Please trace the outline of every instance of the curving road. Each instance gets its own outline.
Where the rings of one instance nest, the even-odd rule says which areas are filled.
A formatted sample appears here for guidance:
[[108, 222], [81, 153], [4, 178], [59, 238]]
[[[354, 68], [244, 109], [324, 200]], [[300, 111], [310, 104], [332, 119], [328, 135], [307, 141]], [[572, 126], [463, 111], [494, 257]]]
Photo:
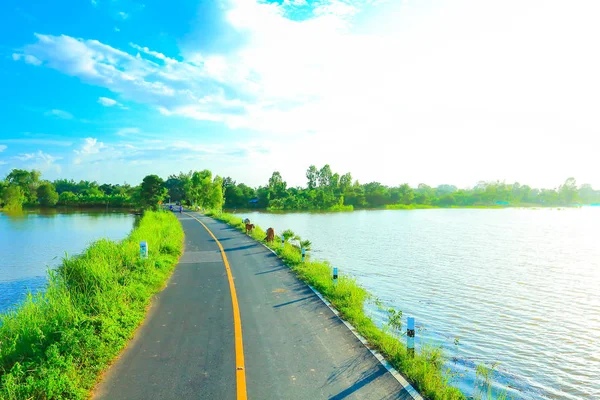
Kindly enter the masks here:
[[[94, 393], [95, 399], [208, 399], [308, 399], [413, 399], [408, 393], [322, 301], [265, 247], [227, 225], [196, 213], [178, 215], [185, 232], [185, 251], [166, 287], [155, 299], [146, 319], [122, 355], [108, 371]], [[234, 331], [234, 306], [227, 271], [218, 244], [199, 221], [205, 224], [221, 244], [227, 257], [241, 318], [241, 332]], [[236, 356], [235, 338], [241, 334], [243, 368], [238, 368], [241, 361]]]

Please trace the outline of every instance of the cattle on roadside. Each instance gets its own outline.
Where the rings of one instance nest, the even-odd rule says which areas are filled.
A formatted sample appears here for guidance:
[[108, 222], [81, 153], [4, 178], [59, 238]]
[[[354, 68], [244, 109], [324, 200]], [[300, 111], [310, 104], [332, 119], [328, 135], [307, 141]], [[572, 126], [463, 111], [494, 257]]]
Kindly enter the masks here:
[[267, 242], [272, 243], [274, 240], [275, 232], [273, 228], [268, 228], [267, 232], [266, 233], [267, 235], [265, 239]]

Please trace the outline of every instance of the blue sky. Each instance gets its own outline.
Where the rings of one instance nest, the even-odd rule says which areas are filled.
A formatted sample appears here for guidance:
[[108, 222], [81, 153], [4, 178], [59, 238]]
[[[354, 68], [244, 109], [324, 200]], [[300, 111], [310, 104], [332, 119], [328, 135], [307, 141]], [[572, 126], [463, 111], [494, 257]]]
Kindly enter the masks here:
[[254, 185], [265, 183], [273, 170], [280, 170], [290, 184], [303, 184], [307, 165], [330, 163], [340, 174], [349, 171], [362, 182], [376, 180], [386, 184], [412, 183], [474, 185], [477, 181], [498, 179], [554, 188], [570, 175], [600, 188], [600, 176], [594, 172], [600, 122], [596, 116], [600, 103], [599, 56], [591, 51], [600, 32], [593, 17], [600, 10], [594, 1], [578, 1], [567, 6], [559, 1], [475, 1], [286, 0], [272, 3], [253, 0], [194, 1], [98, 0], [48, 2], [4, 0], [0, 14], [0, 113], [3, 123], [0, 132], [0, 176], [15, 168], [37, 168], [49, 179], [60, 177], [136, 183], [149, 173], [163, 175], [201, 168]]

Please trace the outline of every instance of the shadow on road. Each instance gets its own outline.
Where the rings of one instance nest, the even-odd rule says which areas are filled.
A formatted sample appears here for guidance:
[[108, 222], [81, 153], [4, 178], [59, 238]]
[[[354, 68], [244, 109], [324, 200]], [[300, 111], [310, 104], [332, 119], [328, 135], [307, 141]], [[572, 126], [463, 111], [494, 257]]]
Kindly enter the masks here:
[[277, 268], [261, 272], [256, 273], [255, 275], [260, 275], [274, 272], [282, 270], [285, 270], [289, 268], [284, 267], [280, 267], [278, 268]]
[[374, 371], [365, 377], [360, 380], [356, 382], [350, 387], [334, 396], [333, 396], [328, 399], [332, 400], [339, 400], [347, 398], [348, 396], [374, 381], [378, 378], [384, 375], [387, 371], [383, 368], [379, 368], [375, 371]]
[[310, 299], [316, 296], [309, 296], [302, 298], [283, 303], [273, 306], [273, 308], [278, 308], [295, 303], [309, 299]]

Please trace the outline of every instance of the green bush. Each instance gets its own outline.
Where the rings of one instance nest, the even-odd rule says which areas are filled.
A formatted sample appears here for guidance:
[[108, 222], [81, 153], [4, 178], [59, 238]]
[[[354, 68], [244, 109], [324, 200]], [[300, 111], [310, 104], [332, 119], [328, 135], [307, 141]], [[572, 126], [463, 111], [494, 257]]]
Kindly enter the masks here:
[[[99, 375], [122, 350], [144, 317], [151, 297], [161, 289], [177, 261], [183, 246], [183, 231], [175, 216], [166, 212], [147, 212], [128, 238], [119, 243], [108, 240], [97, 241], [78, 257], [66, 258], [57, 270], [49, 272], [49, 283], [46, 291], [29, 297], [19, 308], [0, 316], [0, 398], [8, 400], [25, 399], [86, 399]], [[150, 256], [146, 259], [139, 258], [139, 243], [142, 239], [148, 242]]]

